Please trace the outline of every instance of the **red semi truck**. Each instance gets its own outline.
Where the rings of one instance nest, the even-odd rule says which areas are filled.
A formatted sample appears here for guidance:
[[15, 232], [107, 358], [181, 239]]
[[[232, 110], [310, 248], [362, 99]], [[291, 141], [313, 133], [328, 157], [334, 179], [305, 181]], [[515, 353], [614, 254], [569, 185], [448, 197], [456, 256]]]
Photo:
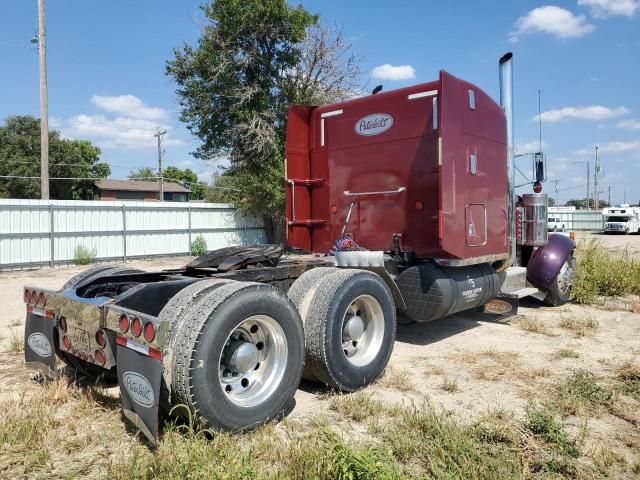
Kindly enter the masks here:
[[263, 245], [231, 247], [207, 253], [178, 270], [143, 272], [124, 267], [98, 266], [77, 275], [56, 292], [29, 286], [23, 290], [27, 309], [25, 356], [28, 365], [55, 377], [58, 357], [78, 376], [119, 385], [125, 414], [152, 442], [158, 437], [159, 417], [176, 405], [184, 405], [205, 428], [245, 430], [285, 414], [302, 377], [349, 393], [370, 384], [384, 371], [392, 352], [397, 323], [424, 322], [474, 308], [503, 315], [516, 313], [519, 299], [530, 295], [556, 306], [568, 301], [574, 272], [574, 240], [562, 235], [547, 235], [547, 204], [545, 194], [514, 195], [512, 80], [511, 53], [500, 60], [501, 96], [499, 105], [476, 86], [442, 71], [436, 81], [321, 107], [295, 106], [290, 108], [286, 148], [286, 206], [288, 255], [278, 246]]

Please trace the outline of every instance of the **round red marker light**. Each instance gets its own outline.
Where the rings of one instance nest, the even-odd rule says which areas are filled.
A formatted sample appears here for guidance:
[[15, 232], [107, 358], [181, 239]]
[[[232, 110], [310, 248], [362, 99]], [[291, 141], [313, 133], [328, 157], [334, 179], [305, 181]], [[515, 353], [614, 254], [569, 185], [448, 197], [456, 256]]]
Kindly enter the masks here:
[[104, 331], [100, 329], [96, 333], [95, 337], [96, 341], [100, 348], [104, 348], [106, 345], [106, 338], [105, 333]]
[[336, 205], [332, 205], [330, 209], [331, 213], [335, 214], [336, 212], [337, 214], [338, 209]]
[[418, 200], [414, 203], [414, 208], [419, 211], [423, 210], [424, 208], [424, 204], [422, 201]]
[[539, 182], [535, 182], [533, 185], [533, 189], [534, 193], [540, 193], [542, 190], [542, 184]]
[[154, 340], [156, 333], [154, 324], [151, 322], [147, 322], [144, 327], [144, 337], [147, 342], [151, 342]]
[[71, 342], [69, 338], [65, 335], [62, 340], [64, 349], [67, 350], [69, 350], [71, 346]]
[[131, 325], [131, 330], [132, 334], [136, 337], [139, 337], [142, 332], [142, 324], [139, 318], [135, 317], [132, 322]]
[[58, 324], [59, 328], [62, 332], [66, 332], [67, 330], [67, 325], [66, 318], [64, 317], [60, 317], [58, 321]]
[[95, 363], [101, 366], [105, 364], [106, 362], [106, 356], [103, 351], [99, 350], [96, 350], [94, 356], [95, 354]]
[[129, 329], [129, 319], [127, 315], [123, 313], [120, 317], [119, 320], [119, 327], [121, 331], [121, 332], [126, 333]]

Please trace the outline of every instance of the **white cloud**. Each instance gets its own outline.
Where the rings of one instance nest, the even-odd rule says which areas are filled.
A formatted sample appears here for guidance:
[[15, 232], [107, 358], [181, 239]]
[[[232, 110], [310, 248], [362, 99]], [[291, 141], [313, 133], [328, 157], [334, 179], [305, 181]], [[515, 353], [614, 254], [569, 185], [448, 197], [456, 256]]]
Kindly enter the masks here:
[[598, 105], [580, 107], [567, 107], [549, 110], [533, 117], [531, 121], [538, 121], [540, 115], [542, 122], [553, 123], [568, 119], [576, 119], [597, 121], [616, 117], [629, 113], [628, 109], [624, 107], [611, 108]]
[[589, 7], [592, 16], [598, 18], [605, 18], [611, 16], [620, 15], [629, 17], [633, 16], [640, 7], [640, 0], [578, 0], [578, 5]]
[[169, 113], [165, 110], [159, 107], [154, 107], [146, 105], [141, 99], [133, 95], [110, 96], [93, 95], [91, 102], [97, 107], [108, 112], [118, 114], [127, 117], [139, 119], [156, 120], [164, 120], [169, 117]]
[[634, 129], [640, 129], [640, 120], [632, 119], [628, 119], [618, 122], [616, 126], [621, 128]]
[[[98, 145], [105, 148], [126, 148], [130, 149], [149, 148], [156, 148], [156, 140], [153, 136], [157, 126], [157, 122], [145, 119], [121, 117], [109, 119], [101, 115], [91, 115], [81, 114], [70, 118], [62, 129], [63, 134], [72, 138], [89, 138], [95, 140]], [[176, 145], [182, 143], [178, 140], [165, 137], [162, 145]], [[159, 125], [161, 128], [169, 130], [168, 126]]]
[[[515, 147], [515, 154], [521, 154], [534, 153], [539, 151], [540, 147], [540, 142], [537, 140], [533, 141], [520, 143], [517, 143]], [[546, 149], [548, 146], [546, 142], [542, 140], [542, 150]]]
[[133, 95], [107, 96], [93, 95], [90, 100], [96, 107], [107, 112], [117, 114], [114, 118], [101, 114], [79, 114], [67, 119], [55, 119], [56, 127], [60, 129], [62, 135], [68, 138], [85, 138], [92, 141], [102, 148], [149, 149], [157, 148], [156, 140], [153, 136], [157, 128], [168, 131], [162, 142], [164, 146], [183, 144], [181, 140], [171, 138], [171, 127], [167, 124], [169, 119], [169, 112], [161, 108], [147, 105], [139, 98]]
[[[599, 146], [599, 153], [620, 153], [636, 151], [636, 152], [640, 152], [640, 141], [615, 141], [600, 145]], [[593, 146], [585, 148], [573, 152], [577, 155], [594, 155], [595, 150]]]
[[384, 80], [403, 80], [415, 78], [415, 70], [413, 66], [409, 65], [399, 65], [384, 64], [375, 67], [372, 71], [372, 77]]
[[536, 8], [532, 10], [517, 20], [515, 24], [515, 29], [509, 35], [511, 41], [517, 41], [524, 35], [535, 32], [539, 32], [548, 33], [560, 38], [572, 38], [581, 37], [594, 30], [595, 26], [588, 23], [584, 15], [575, 15], [568, 10], [555, 6], [550, 5]]

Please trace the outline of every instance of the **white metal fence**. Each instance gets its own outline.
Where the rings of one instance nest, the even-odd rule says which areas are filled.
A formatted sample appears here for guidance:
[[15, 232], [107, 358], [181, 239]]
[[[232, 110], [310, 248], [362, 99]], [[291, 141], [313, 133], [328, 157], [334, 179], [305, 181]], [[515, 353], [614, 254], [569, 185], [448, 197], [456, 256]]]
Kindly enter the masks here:
[[549, 211], [549, 217], [560, 217], [562, 224], [565, 224], [567, 230], [601, 231], [604, 227], [604, 224], [601, 210], [575, 210], [577, 211], [565, 212], [555, 212]]
[[166, 255], [180, 255], [189, 253], [193, 239], [200, 234], [205, 238], [209, 250], [232, 245], [259, 243], [265, 243], [266, 237], [261, 219], [242, 217], [230, 204], [197, 204], [161, 202], [56, 201], [0, 199], [0, 270], [26, 268], [39, 265], [52, 265], [73, 262], [75, 247], [82, 245], [94, 251], [97, 260], [120, 259]]

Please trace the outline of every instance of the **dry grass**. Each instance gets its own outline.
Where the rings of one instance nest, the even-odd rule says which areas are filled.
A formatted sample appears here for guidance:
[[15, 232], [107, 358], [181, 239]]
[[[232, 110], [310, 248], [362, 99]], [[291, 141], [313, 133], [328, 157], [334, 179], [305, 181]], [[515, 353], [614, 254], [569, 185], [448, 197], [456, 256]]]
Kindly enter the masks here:
[[9, 323], [10, 328], [11, 327], [17, 327], [22, 325], [22, 320], [18, 318], [17, 318], [13, 320]]
[[554, 353], [553, 357], [556, 359], [579, 358], [580, 354], [576, 351], [570, 348], [561, 348]]
[[621, 391], [625, 394], [630, 396], [640, 402], [640, 364], [631, 361], [627, 361], [617, 368], [616, 373], [616, 380], [619, 382]]
[[387, 415], [363, 436], [361, 430], [343, 426], [340, 433], [325, 420], [318, 418], [285, 421], [260, 427], [253, 432], [238, 434], [198, 432], [189, 425], [166, 425], [157, 449], [149, 449], [141, 443], [121, 418], [119, 400], [100, 390], [80, 390], [60, 380], [43, 385], [29, 385], [24, 394], [0, 402], [0, 470], [4, 478], [109, 478], [115, 480], [205, 478], [354, 480], [361, 479], [447, 478], [503, 479], [522, 478], [597, 478], [606, 474], [633, 471], [634, 464], [625, 465], [617, 451], [602, 450], [585, 453], [551, 412], [540, 408], [527, 410], [526, 421], [520, 422], [504, 412], [491, 412], [471, 424], [461, 423], [448, 413], [438, 413], [428, 404], [412, 408], [390, 407], [362, 392], [330, 398], [330, 408], [348, 418], [372, 424]]
[[512, 351], [499, 351], [492, 349], [479, 351], [471, 352], [467, 352], [455, 355], [453, 358], [467, 365], [475, 365], [470, 371], [475, 379], [485, 381], [496, 381], [508, 378], [513, 378], [529, 382], [529, 381], [548, 376], [552, 373], [547, 367], [532, 367], [529, 365], [523, 368], [519, 353]]
[[387, 388], [404, 392], [410, 392], [416, 390], [410, 373], [406, 370], [392, 367], [387, 367], [384, 372], [383, 376], [378, 381], [379, 384]]
[[330, 397], [329, 408], [334, 411], [343, 416], [358, 422], [366, 420], [370, 420], [379, 415], [383, 412], [385, 408], [382, 402], [374, 399], [366, 392], [362, 391], [347, 395], [340, 394]]
[[430, 375], [442, 375], [445, 373], [445, 369], [442, 366], [438, 365], [434, 365], [430, 364], [425, 368], [425, 372]]
[[582, 317], [580, 317], [575, 314], [563, 314], [560, 323], [560, 327], [570, 331], [575, 337], [583, 337], [593, 335], [599, 326], [597, 321], [594, 316], [590, 314], [586, 314]]
[[440, 386], [441, 389], [449, 393], [455, 393], [459, 391], [459, 386], [456, 379], [448, 377], [444, 377], [442, 382]]
[[11, 335], [9, 343], [9, 352], [17, 354], [24, 352], [24, 339], [20, 336], [16, 335], [11, 329]]
[[539, 334], [547, 336], [554, 336], [553, 331], [543, 322], [539, 318], [535, 317], [525, 317], [517, 320], [517, 325], [523, 330], [528, 332], [533, 333]]

